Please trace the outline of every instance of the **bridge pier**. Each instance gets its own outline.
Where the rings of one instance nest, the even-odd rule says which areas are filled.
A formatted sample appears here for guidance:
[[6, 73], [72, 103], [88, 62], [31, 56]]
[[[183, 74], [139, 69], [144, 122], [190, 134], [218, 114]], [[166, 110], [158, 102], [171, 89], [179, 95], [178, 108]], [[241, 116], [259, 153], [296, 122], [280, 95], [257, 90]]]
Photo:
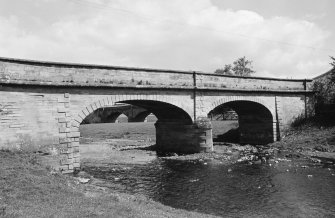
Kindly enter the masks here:
[[185, 154], [189, 153], [208, 152], [213, 151], [212, 126], [210, 121], [207, 119], [200, 119], [191, 124], [183, 124], [179, 122], [164, 122], [158, 121], [155, 123], [156, 133], [156, 140], [157, 150], [160, 152], [170, 152], [181, 153]]

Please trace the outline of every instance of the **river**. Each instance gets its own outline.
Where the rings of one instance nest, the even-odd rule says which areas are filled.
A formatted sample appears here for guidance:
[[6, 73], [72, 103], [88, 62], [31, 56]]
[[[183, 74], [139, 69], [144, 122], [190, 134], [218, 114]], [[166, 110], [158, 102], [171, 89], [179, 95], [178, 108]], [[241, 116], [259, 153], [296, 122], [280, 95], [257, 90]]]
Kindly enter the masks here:
[[[103, 161], [90, 162], [89, 157], [83, 162], [85, 171], [101, 181], [100, 185], [119, 191], [134, 194], [140, 194], [169, 206], [198, 212], [226, 217], [335, 217], [335, 172], [334, 165], [327, 165], [301, 158], [286, 158], [285, 153], [281, 153], [276, 157], [266, 162], [222, 164], [204, 160], [176, 160], [156, 157], [152, 151], [142, 151], [144, 155], [150, 156], [150, 160], [139, 163], [108, 161], [108, 154]], [[112, 131], [113, 124], [108, 124], [108, 128], [100, 127], [99, 136], [104, 135], [102, 129], [106, 129], [106, 133]], [[84, 126], [83, 134], [84, 138], [90, 128], [97, 129], [97, 126]], [[151, 131], [141, 130], [147, 134]], [[119, 124], [118, 131], [123, 126]], [[126, 135], [130, 138], [131, 132]], [[127, 126], [128, 132], [131, 128]], [[109, 153], [113, 153], [114, 149]]]

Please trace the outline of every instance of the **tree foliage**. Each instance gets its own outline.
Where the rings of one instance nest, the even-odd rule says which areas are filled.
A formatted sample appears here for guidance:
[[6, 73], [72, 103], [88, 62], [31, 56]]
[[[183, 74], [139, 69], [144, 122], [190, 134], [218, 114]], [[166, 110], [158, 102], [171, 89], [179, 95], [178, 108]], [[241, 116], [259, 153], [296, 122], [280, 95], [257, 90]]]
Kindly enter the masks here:
[[331, 56], [330, 57], [332, 60], [333, 61], [329, 64], [332, 65], [335, 70], [335, 58]]
[[218, 69], [215, 71], [215, 74], [229, 75], [233, 75], [232, 69], [232, 65], [230, 64], [226, 65], [225, 64], [224, 68]]
[[224, 66], [224, 68], [218, 69], [214, 72], [217, 74], [227, 75], [246, 76], [252, 76], [250, 75], [256, 72], [252, 69], [252, 61], [248, 60], [245, 56], [243, 57], [242, 57], [233, 62], [233, 65], [229, 64]]
[[335, 103], [335, 58], [331, 56], [329, 57], [333, 60], [330, 64], [334, 67], [331, 71], [320, 78], [314, 81], [313, 88], [314, 93], [315, 91], [315, 95], [316, 103], [319, 105], [333, 103]]
[[246, 59], [245, 55], [244, 57], [238, 59], [234, 62], [233, 63], [234, 67], [232, 69], [235, 75], [240, 76], [249, 76], [255, 72], [256, 71], [252, 70], [252, 61]]

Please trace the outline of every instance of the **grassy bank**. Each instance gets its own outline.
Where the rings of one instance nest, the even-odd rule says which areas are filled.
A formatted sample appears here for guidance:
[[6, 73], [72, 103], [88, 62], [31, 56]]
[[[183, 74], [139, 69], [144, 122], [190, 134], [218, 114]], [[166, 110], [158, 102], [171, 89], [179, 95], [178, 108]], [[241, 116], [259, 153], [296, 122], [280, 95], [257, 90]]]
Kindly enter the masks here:
[[171, 208], [156, 202], [149, 200], [142, 196], [132, 196], [120, 193], [114, 193], [109, 190], [87, 184], [79, 184], [78, 180], [72, 177], [49, 172], [47, 169], [39, 164], [38, 157], [33, 154], [27, 154], [16, 152], [4, 151], [0, 151], [0, 216], [11, 217], [203, 217], [208, 215], [200, 214]]

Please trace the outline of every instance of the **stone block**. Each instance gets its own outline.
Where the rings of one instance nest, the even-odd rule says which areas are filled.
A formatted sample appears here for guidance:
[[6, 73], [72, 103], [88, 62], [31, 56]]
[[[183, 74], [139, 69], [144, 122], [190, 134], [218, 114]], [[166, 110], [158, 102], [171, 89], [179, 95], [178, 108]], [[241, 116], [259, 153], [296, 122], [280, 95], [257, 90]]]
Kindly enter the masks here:
[[62, 171], [63, 174], [69, 174], [74, 172], [74, 170], [73, 169], [69, 170], [71, 169]]
[[69, 132], [68, 134], [67, 132], [67, 137], [80, 137], [80, 132]]
[[72, 141], [71, 143], [73, 147], [79, 147], [79, 141]]
[[[80, 152], [80, 148], [78, 147], [73, 147], [73, 151], [75, 153], [73, 154], [78, 153]], [[74, 154], [74, 156], [75, 156], [75, 155]]]
[[70, 128], [62, 127], [59, 128], [59, 133], [69, 133], [70, 132]]
[[59, 119], [58, 117], [58, 122], [61, 123], [66, 123], [67, 121], [68, 120], [64, 117], [60, 117]]
[[69, 103], [69, 98], [58, 98], [58, 103]]
[[88, 113], [88, 115], [92, 113], [94, 110], [93, 110], [91, 105], [87, 107], [86, 108], [86, 109]]
[[59, 140], [60, 145], [61, 144], [70, 143], [71, 142], [70, 138], [64, 137], [60, 137]]
[[21, 128], [25, 126], [24, 124], [13, 124], [9, 125], [9, 128]]
[[64, 171], [69, 170], [69, 166], [70, 165], [67, 164], [59, 166], [59, 170], [62, 171]]
[[98, 105], [97, 107], [95, 103], [94, 103], [90, 105], [92, 106], [91, 107], [93, 111], [92, 112], [99, 108]]
[[78, 152], [74, 152], [73, 155], [74, 158], [76, 158], [80, 157], [80, 153]]
[[77, 116], [74, 120], [74, 121], [71, 122], [72, 127], [76, 127], [79, 128], [81, 121], [82, 120], [78, 117]]
[[71, 164], [73, 163], [73, 159], [69, 159], [66, 155], [66, 158], [61, 157], [63, 158], [60, 160], [60, 164], [62, 165], [66, 165]]
[[70, 130], [72, 132], [80, 132], [78, 127], [71, 127]]
[[62, 107], [58, 107], [60, 108], [57, 108], [57, 112], [60, 113], [64, 113], [68, 112], [68, 109]]

